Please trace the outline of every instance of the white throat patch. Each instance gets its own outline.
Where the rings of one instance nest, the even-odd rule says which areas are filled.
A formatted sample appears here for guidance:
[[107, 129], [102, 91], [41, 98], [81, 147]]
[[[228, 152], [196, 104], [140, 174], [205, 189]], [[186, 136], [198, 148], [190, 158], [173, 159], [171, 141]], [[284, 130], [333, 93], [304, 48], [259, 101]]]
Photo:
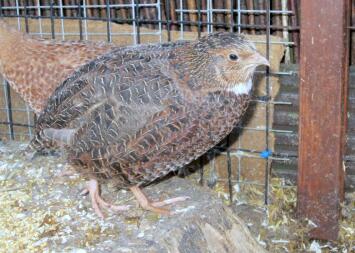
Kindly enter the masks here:
[[245, 83], [238, 83], [233, 86], [233, 87], [228, 89], [228, 91], [234, 92], [237, 95], [245, 94], [249, 94], [252, 88], [253, 82], [252, 78], [251, 78]]

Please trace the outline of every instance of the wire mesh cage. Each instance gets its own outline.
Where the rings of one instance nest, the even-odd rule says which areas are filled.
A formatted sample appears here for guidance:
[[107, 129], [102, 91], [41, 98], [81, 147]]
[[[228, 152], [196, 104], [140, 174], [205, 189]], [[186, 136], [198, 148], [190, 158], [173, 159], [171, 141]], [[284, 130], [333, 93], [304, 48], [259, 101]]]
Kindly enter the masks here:
[[[299, 64], [302, 60], [300, 37], [300, 23], [301, 9], [299, 0], [278, 0], [274, 1], [254, 0], [229, 0], [223, 1], [201, 0], [18, 0], [11, 1], [0, 0], [0, 18], [5, 19], [8, 24], [34, 37], [59, 41], [103, 41], [116, 47], [149, 43], [161, 43], [180, 40], [194, 40], [206, 34], [221, 31], [227, 31], [246, 34], [249, 39], [255, 43], [258, 51], [262, 52], [271, 63], [271, 68], [258, 68], [254, 80], [254, 88], [251, 103], [242, 123], [235, 127], [231, 134], [206, 154], [185, 168], [181, 169], [179, 173], [213, 189], [228, 203], [246, 203], [260, 207], [271, 218], [271, 205], [264, 207], [272, 202], [273, 179], [277, 179], [277, 187], [288, 190], [292, 199], [285, 204], [294, 208], [296, 204], [295, 182], [298, 174], [298, 160], [300, 147], [299, 138], [300, 97]], [[35, 113], [12, 88], [5, 78], [1, 78], [0, 97], [0, 139], [4, 140], [29, 141], [34, 135]], [[345, 156], [339, 155], [346, 171], [347, 189], [352, 192], [355, 188], [355, 134], [354, 107], [355, 70], [351, 65], [349, 88], [347, 97], [348, 114]], [[355, 39], [355, 0], [352, 0], [350, 35], [350, 65], [355, 63], [354, 43]], [[282, 208], [278, 206], [278, 214], [284, 215]], [[58, 79], [58, 85], [64, 81]]]
[[[233, 201], [233, 194], [251, 185], [260, 191], [260, 202], [268, 202], [268, 192], [272, 163], [283, 169], [285, 164], [293, 163], [297, 155], [288, 153], [275, 151], [275, 136], [292, 135], [297, 131], [297, 126], [289, 127], [278, 127], [274, 122], [274, 109], [286, 105], [291, 105], [292, 101], [286, 99], [278, 100], [275, 91], [279, 89], [278, 78], [284, 76], [294, 76], [295, 70], [282, 70], [279, 66], [281, 58], [284, 63], [297, 63], [299, 58], [298, 9], [297, 1], [225, 1], [188, 1], [184, 0], [174, 1], [133, 1], [96, 1], [92, 0], [74, 1], [36, 1], [1, 1], [0, 15], [9, 19], [18, 29], [37, 37], [64, 40], [104, 40], [122, 45], [178, 40], [195, 39], [203, 34], [218, 31], [229, 31], [250, 34], [252, 40], [263, 49], [268, 60], [275, 57], [277, 68], [258, 71], [257, 79], [263, 80], [256, 92], [250, 110], [249, 123], [238, 126], [232, 135], [202, 158], [197, 165], [201, 167], [198, 180], [212, 187], [221, 188], [226, 198]], [[1, 136], [8, 139], [27, 140], [33, 136], [34, 115], [30, 108], [18, 99], [4, 79], [2, 96], [3, 100], [2, 106]]]
[[[255, 186], [260, 197], [259, 202], [268, 202], [269, 181], [272, 173], [294, 181], [296, 176], [297, 156], [298, 101], [297, 70], [294, 64], [299, 63], [299, 1], [292, 0], [270, 1], [235, 0], [228, 1], [190, 0], [162, 1], [158, 0], [132, 1], [97, 0], [53, 1], [29, 0], [15, 1], [0, 1], [0, 15], [18, 29], [37, 37], [60, 40], [94, 40], [105, 41], [119, 45], [133, 45], [141, 43], [152, 43], [196, 39], [204, 34], [219, 31], [229, 31], [248, 34], [253, 41], [263, 50], [267, 58], [275, 62], [273, 68], [258, 70], [256, 80], [257, 84], [251, 107], [244, 123], [236, 128], [230, 136], [201, 159], [197, 164], [201, 168], [197, 180], [212, 187], [221, 188], [225, 197], [232, 202], [235, 192], [242, 192], [244, 187]], [[1, 97], [1, 105], [0, 136], [5, 139], [26, 140], [32, 138], [35, 119], [33, 111], [17, 96], [8, 83], [4, 79]]]

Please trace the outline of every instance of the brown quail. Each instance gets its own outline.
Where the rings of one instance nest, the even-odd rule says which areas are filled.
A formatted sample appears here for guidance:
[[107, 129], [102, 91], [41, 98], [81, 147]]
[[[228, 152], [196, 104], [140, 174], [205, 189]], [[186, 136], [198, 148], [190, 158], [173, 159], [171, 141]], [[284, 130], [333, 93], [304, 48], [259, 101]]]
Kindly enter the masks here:
[[230, 33], [214, 33], [195, 41], [190, 41], [118, 48], [82, 67], [56, 89], [43, 113], [39, 117], [36, 127], [36, 136], [29, 145], [33, 149], [40, 150], [55, 145], [63, 146], [68, 155], [68, 161], [80, 172], [90, 179], [89, 188], [95, 210], [102, 217], [100, 207], [122, 210], [127, 207], [115, 207], [103, 201], [99, 196], [97, 181], [102, 182], [112, 181], [120, 188], [130, 188], [143, 208], [162, 213], [168, 213], [161, 205], [184, 199], [179, 198], [152, 204], [144, 195], [140, 188], [189, 163], [203, 154], [223, 139], [241, 119], [248, 106], [252, 84], [253, 73], [258, 65], [269, 65], [268, 61], [256, 51], [254, 44], [241, 35]]

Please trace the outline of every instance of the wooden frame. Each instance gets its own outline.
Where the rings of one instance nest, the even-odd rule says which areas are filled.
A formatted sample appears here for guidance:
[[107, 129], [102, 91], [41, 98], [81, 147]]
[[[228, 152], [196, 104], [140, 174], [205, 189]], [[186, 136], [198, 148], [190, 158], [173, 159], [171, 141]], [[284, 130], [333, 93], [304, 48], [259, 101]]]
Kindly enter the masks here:
[[298, 212], [301, 217], [310, 219], [318, 226], [311, 231], [311, 237], [330, 240], [337, 240], [339, 228], [340, 207], [344, 194], [344, 168], [343, 161], [346, 120], [346, 113], [349, 59], [348, 51], [349, 47], [348, 38], [349, 34], [348, 23], [350, 4], [348, 0], [340, 0], [336, 1], [330, 0], [301, 0], [301, 20], [300, 95], [299, 156], [298, 187]]

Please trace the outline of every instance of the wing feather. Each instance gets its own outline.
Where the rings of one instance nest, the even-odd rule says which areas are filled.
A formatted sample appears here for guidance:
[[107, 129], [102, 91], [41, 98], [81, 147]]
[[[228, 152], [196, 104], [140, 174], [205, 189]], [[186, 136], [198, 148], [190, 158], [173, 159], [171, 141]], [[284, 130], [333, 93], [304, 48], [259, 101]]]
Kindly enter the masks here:
[[[36, 140], [47, 136], [43, 134], [43, 129], [76, 129], [75, 139], [92, 143], [101, 144], [118, 141], [122, 138], [129, 138], [139, 129], [156, 113], [165, 109], [164, 101], [174, 97], [178, 97], [171, 78], [165, 75], [162, 67], [166, 66], [168, 58], [173, 56], [168, 46], [158, 54], [157, 52], [160, 46], [145, 46], [146, 51], [127, 48], [114, 51], [84, 66], [58, 88], [49, 100], [47, 108], [39, 118], [36, 128], [38, 134], [32, 143], [36, 143]], [[40, 146], [45, 143], [42, 139]], [[90, 148], [87, 142], [85, 146]]]

